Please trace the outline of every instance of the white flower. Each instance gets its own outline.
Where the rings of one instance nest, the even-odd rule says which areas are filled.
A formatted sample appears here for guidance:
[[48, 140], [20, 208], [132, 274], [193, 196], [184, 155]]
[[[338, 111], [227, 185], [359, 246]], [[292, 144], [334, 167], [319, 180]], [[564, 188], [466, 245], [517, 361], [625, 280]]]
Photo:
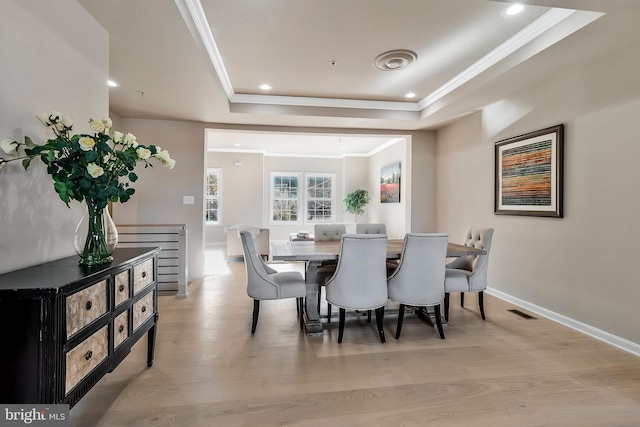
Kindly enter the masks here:
[[63, 116], [60, 120], [60, 121], [67, 129], [71, 129], [73, 125], [73, 122], [71, 118], [67, 116]]
[[107, 129], [111, 128], [113, 124], [111, 119], [108, 117], [102, 119], [102, 122], [105, 128], [106, 129]]
[[137, 154], [140, 159], [147, 159], [151, 156], [151, 152], [149, 149], [141, 147], [138, 147], [136, 151]]
[[78, 141], [80, 148], [84, 151], [88, 151], [92, 150], [95, 145], [95, 141], [93, 138], [89, 137], [81, 137]]
[[16, 153], [19, 146], [18, 142], [12, 139], [5, 139], [0, 142], [0, 148], [7, 154], [14, 154]]
[[123, 133], [118, 131], [114, 131], [113, 134], [113, 139], [115, 143], [120, 143], [123, 139], [124, 135]]
[[54, 110], [49, 113], [49, 119], [51, 123], [55, 123], [59, 121], [62, 116], [62, 113], [59, 112]]
[[124, 137], [124, 138], [123, 142], [128, 146], [135, 148], [138, 146], [135, 135], [131, 134], [132, 133], [127, 133]]
[[50, 114], [48, 113], [42, 113], [38, 115], [37, 116], [38, 120], [40, 120], [42, 124], [46, 126], [50, 126], [52, 124], [49, 120]]
[[156, 151], [155, 157], [159, 159], [163, 163], [170, 159], [170, 156], [168, 151], [166, 150], [162, 150], [157, 152]]
[[55, 127], [57, 131], [62, 132], [65, 130], [65, 127], [63, 123], [56, 121], [54, 124]]
[[92, 131], [97, 132], [102, 132], [105, 130], [105, 126], [102, 121], [98, 121], [92, 120], [90, 122], [90, 127]]
[[161, 161], [163, 165], [164, 165], [170, 169], [172, 169], [175, 165], [175, 160], [171, 158], [168, 151], [166, 150], [161, 150], [155, 154], [155, 157]]
[[87, 170], [90, 175], [94, 178], [98, 178], [100, 176], [104, 174], [104, 169], [94, 163], [89, 163], [87, 166]]
[[5, 165], [5, 163], [8, 163], [6, 161], [0, 158], [0, 169], [2, 169]]
[[176, 163], [176, 162], [174, 159], [170, 158], [162, 163], [169, 169], [173, 169]]

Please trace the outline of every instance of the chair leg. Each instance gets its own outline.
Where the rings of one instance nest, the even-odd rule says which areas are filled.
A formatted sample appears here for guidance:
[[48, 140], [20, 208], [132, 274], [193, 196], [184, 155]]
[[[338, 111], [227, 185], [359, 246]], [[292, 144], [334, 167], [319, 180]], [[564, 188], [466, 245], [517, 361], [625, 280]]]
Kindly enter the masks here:
[[258, 320], [259, 310], [260, 301], [255, 299], [254, 300], [254, 306], [253, 313], [252, 326], [251, 333], [254, 334], [255, 332]]
[[385, 338], [383, 325], [384, 311], [384, 307], [382, 307], [375, 310], [376, 314], [376, 321], [378, 329], [379, 336], [382, 343], [386, 343], [386, 339]]
[[437, 328], [440, 335], [441, 339], [445, 339], [441, 317], [441, 314], [440, 305], [436, 305], [435, 307], [434, 305]]
[[329, 303], [327, 303], [327, 309], [328, 323], [331, 323], [332, 307], [333, 306]]
[[345, 321], [345, 309], [340, 307], [339, 312], [339, 330], [338, 343], [342, 343], [344, 329]]
[[485, 316], [483, 300], [483, 291], [480, 291], [478, 294], [478, 298], [480, 311], [482, 319], [485, 320], [486, 320]]
[[444, 306], [444, 312], [445, 310], [444, 316], [446, 321], [448, 321], [449, 311], [449, 301], [450, 295], [447, 291], [447, 293], [445, 293]]
[[322, 288], [320, 285], [318, 288], [317, 304], [317, 308], [319, 314], [320, 312], [321, 298]]
[[371, 323], [372, 316], [372, 312], [373, 311], [369, 310], [367, 312], [367, 322], [370, 323]]
[[405, 306], [404, 304], [400, 304], [399, 308], [397, 326], [395, 337], [395, 339], [399, 339], [400, 336], [403, 323], [404, 314], [405, 310]]
[[461, 292], [460, 295], [460, 303], [461, 307], [464, 307], [464, 292]]
[[300, 330], [303, 330], [304, 326], [304, 299], [305, 298], [301, 297], [297, 299], [297, 303], [299, 319], [300, 326]]

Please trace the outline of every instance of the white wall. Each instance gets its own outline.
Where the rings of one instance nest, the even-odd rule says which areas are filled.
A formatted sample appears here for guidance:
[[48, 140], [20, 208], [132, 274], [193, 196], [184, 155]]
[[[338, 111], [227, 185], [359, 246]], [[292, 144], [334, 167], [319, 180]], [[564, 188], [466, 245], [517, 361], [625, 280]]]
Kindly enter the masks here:
[[[409, 145], [408, 141], [403, 140], [380, 152], [374, 155], [369, 158], [369, 191], [372, 197], [369, 209], [369, 220], [373, 223], [382, 223], [386, 224], [387, 234], [390, 238], [403, 238], [405, 233], [410, 231], [411, 187], [411, 172], [410, 170], [408, 150]], [[398, 162], [401, 163], [401, 182], [400, 203], [381, 203], [380, 198], [380, 180], [381, 168]]]
[[[108, 115], [108, 35], [75, 0], [60, 0], [52, 3], [35, 0], [4, 0], [0, 6], [0, 60], [2, 71], [0, 83], [0, 139], [11, 138], [22, 141], [26, 134], [36, 142], [43, 142], [52, 136], [36, 118], [36, 114], [56, 110], [75, 119], [74, 133], [87, 132], [89, 118], [102, 118]], [[69, 210], [55, 192], [52, 180], [39, 160], [26, 171], [16, 162], [0, 170], [0, 273], [76, 254], [72, 243], [74, 230], [83, 213], [83, 206], [73, 201]]]
[[[347, 224], [348, 232], [355, 232], [355, 217], [344, 210], [342, 199], [346, 194], [360, 188], [367, 189], [372, 197], [371, 203], [365, 208], [365, 214], [358, 217], [358, 222], [386, 222], [391, 236], [400, 237], [407, 231], [427, 232], [432, 231], [435, 223], [435, 132], [414, 132], [405, 136], [406, 140], [398, 143], [371, 157], [347, 157], [340, 159], [317, 158], [265, 157], [259, 153], [236, 153], [214, 152], [207, 153], [206, 167], [222, 168], [223, 186], [221, 221], [219, 226], [205, 226], [205, 244], [218, 244], [226, 242], [225, 228], [238, 223], [271, 228], [271, 239], [287, 239], [289, 233], [305, 230], [313, 233], [313, 224], [286, 225], [269, 225], [269, 189], [270, 171], [333, 172], [337, 174], [336, 191], [338, 208], [336, 212], [336, 222]], [[381, 204], [379, 197], [379, 180], [381, 167], [393, 162], [389, 159], [402, 162], [402, 204]], [[234, 168], [233, 161], [240, 161], [242, 166]], [[262, 193], [258, 194], [257, 186], [262, 186]], [[412, 185], [418, 190], [411, 194]], [[279, 132], [286, 131], [279, 127]]]
[[[640, 78], [640, 46], [633, 46], [571, 69], [519, 94], [449, 126], [438, 133], [437, 160], [437, 227], [450, 233], [452, 240], [462, 235], [468, 225], [495, 227], [495, 231], [489, 268], [489, 285], [499, 291], [634, 343], [640, 344], [640, 322], [637, 315], [637, 304], [640, 299], [640, 282], [632, 260], [636, 258], [640, 211], [638, 160], [640, 156]], [[494, 171], [494, 141], [555, 125], [565, 123], [564, 219], [505, 216], [493, 215]]]
[[[205, 240], [207, 244], [226, 242], [225, 228], [229, 227], [235, 224], [246, 224], [261, 227], [265, 226], [262, 208], [264, 204], [263, 179], [263, 155], [259, 153], [241, 153], [207, 152], [206, 163], [206, 168], [220, 168], [222, 173], [220, 220], [220, 225], [205, 225], [206, 235]], [[240, 167], [233, 166], [236, 161], [241, 163]]]

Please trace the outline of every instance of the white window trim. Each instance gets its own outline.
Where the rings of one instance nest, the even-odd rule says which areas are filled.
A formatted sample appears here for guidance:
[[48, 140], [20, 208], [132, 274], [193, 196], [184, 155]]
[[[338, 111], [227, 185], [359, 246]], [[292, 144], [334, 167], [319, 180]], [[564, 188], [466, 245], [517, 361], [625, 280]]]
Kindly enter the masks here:
[[[205, 225], [220, 225], [222, 222], [222, 168], [207, 168], [206, 176], [205, 181], [205, 207], [204, 209]], [[210, 173], [216, 173], [217, 171], [218, 177], [218, 221], [210, 221], [206, 220], [207, 205], [208, 191], [208, 177]]]
[[[325, 223], [331, 223], [336, 221], [337, 213], [336, 184], [337, 174], [332, 172], [292, 172], [270, 171], [269, 192], [269, 223], [272, 225], [295, 225]], [[297, 203], [298, 201], [298, 221], [278, 221], [273, 219], [274, 214], [273, 210], [274, 200], [274, 196], [273, 185], [275, 176], [286, 176], [297, 177], [299, 185]], [[322, 220], [307, 220], [307, 204], [312, 198], [308, 197], [307, 180], [310, 177], [331, 177], [331, 202], [332, 210], [330, 219]]]
[[[332, 223], [336, 221], [336, 193], [335, 189], [336, 185], [336, 173], [314, 172], [306, 172], [304, 175], [304, 220], [304, 224], [311, 224]], [[308, 220], [308, 201], [315, 199], [308, 196], [307, 182], [309, 177], [320, 177], [324, 178], [328, 177], [331, 178], [331, 216], [329, 219], [321, 220]]]
[[[300, 207], [303, 202], [302, 192], [305, 191], [304, 177], [302, 172], [283, 172], [273, 171], [270, 172], [269, 191], [269, 223], [275, 225], [297, 225], [302, 224], [302, 217], [300, 211]], [[297, 177], [299, 185], [298, 188], [298, 195], [297, 199], [298, 205], [298, 210], [297, 221], [283, 221], [273, 220], [274, 216], [273, 207], [275, 199], [274, 198], [274, 177], [281, 176]]]

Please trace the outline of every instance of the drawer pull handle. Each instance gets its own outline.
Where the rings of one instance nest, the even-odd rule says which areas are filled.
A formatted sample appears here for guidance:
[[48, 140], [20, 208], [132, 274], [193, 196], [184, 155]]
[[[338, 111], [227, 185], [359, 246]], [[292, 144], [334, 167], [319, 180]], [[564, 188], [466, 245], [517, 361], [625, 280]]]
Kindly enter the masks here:
[[146, 270], [145, 272], [144, 270], [142, 273], [142, 278], [145, 278], [147, 274]]
[[93, 354], [91, 350], [89, 350], [85, 355], [85, 360], [88, 360], [92, 358]]
[[90, 310], [92, 307], [92, 301], [87, 301], [86, 305], [85, 306], [86, 310]]
[[124, 325], [120, 325], [119, 328], [119, 332], [121, 333], [123, 332], [125, 328]]
[[146, 306], [142, 306], [141, 310], [143, 313], [146, 312], [147, 309]]
[[123, 292], [125, 288], [125, 287], [122, 283], [119, 287], [119, 292]]

